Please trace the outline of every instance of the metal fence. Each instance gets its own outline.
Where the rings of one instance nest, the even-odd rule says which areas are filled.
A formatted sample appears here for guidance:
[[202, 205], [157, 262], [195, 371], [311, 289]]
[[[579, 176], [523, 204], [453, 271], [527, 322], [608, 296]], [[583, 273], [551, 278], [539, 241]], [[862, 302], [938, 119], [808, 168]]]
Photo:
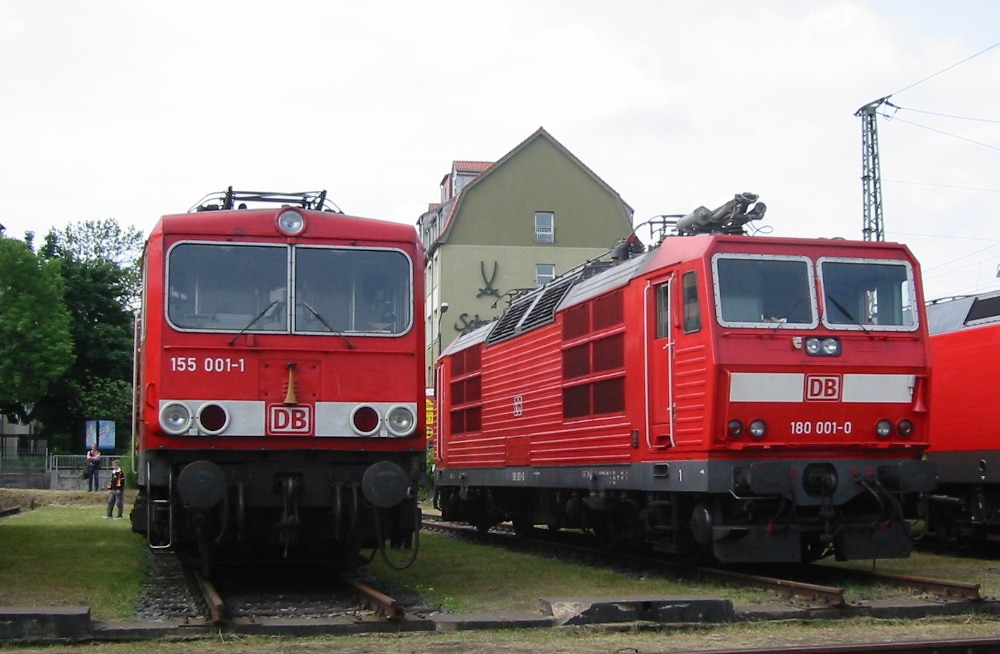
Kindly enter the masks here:
[[[86, 455], [51, 455], [45, 450], [37, 453], [19, 454], [8, 453], [0, 458], [0, 488], [76, 490], [88, 490], [88, 480], [83, 477]], [[98, 471], [97, 486], [93, 490], [102, 490], [106, 488], [110, 478], [111, 461], [119, 456], [105, 456]]]
[[50, 488], [50, 481], [49, 456], [47, 450], [40, 453], [18, 454], [0, 457], [0, 487], [15, 488]]

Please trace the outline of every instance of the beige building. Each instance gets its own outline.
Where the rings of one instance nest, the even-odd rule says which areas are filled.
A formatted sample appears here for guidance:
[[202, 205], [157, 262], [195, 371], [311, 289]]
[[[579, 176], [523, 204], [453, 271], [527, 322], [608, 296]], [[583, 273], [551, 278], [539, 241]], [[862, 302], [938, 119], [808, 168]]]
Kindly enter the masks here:
[[420, 217], [417, 227], [426, 249], [425, 285], [428, 385], [433, 385], [433, 365], [440, 352], [462, 332], [495, 319], [507, 305], [509, 297], [519, 290], [543, 285], [557, 275], [604, 254], [632, 232], [632, 210], [621, 196], [541, 127], [497, 162], [456, 161], [441, 183], [441, 200]]

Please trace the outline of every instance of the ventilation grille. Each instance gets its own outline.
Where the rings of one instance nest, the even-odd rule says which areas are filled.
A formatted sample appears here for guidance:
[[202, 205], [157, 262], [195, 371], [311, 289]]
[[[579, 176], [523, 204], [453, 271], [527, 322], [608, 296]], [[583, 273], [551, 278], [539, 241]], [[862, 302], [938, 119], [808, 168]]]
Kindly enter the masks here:
[[500, 318], [486, 339], [487, 344], [493, 344], [509, 338], [513, 336], [518, 323], [531, 306], [534, 296], [529, 296], [521, 299], [512, 304], [509, 308]]
[[500, 318], [486, 339], [487, 344], [494, 344], [541, 326], [554, 322], [556, 309], [569, 290], [580, 278], [579, 273], [567, 277], [559, 278], [547, 285], [531, 292], [515, 301]]
[[555, 311], [559, 304], [578, 277], [574, 277], [563, 280], [558, 280], [545, 287], [544, 291], [534, 304], [522, 322], [518, 332], [522, 332], [553, 322]]

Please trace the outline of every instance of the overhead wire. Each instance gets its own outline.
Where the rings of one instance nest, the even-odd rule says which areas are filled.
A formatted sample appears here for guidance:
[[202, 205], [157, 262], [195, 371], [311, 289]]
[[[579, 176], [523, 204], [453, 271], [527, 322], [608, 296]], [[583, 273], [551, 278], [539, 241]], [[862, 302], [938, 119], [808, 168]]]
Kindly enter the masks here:
[[897, 105], [890, 105], [899, 110], [902, 110], [929, 115], [954, 119], [989, 123], [994, 124], [1000, 124], [1000, 120], [962, 116], [924, 110], [914, 109], [910, 107], [904, 107]]
[[899, 180], [888, 179], [883, 182], [889, 184], [898, 184], [920, 186], [967, 191], [971, 191], [993, 193], [1000, 193], [1000, 189], [995, 189], [976, 187], [970, 187], [957, 185]]
[[[1000, 150], [999, 147], [964, 137], [898, 117], [899, 111], [908, 111], [952, 119], [972, 121], [994, 124], [1000, 124], [1000, 120], [969, 117], [907, 108], [889, 102], [889, 98], [909, 90], [986, 53], [1000, 46], [998, 42], [957, 62], [883, 97], [878, 103], [877, 108], [891, 108], [892, 112], [879, 111], [879, 115], [889, 120], [898, 120], [907, 124], [989, 149]], [[1000, 240], [973, 252], [965, 254], [958, 258], [924, 269], [924, 278], [946, 275], [970, 266], [981, 266], [993, 257], [989, 256], [968, 263], [969, 258], [993, 249], [1000, 245]], [[950, 266], [961, 261], [967, 261], [966, 265], [954, 269]], [[921, 184], [927, 186], [935, 186], [947, 188], [963, 188], [946, 185]], [[996, 190], [986, 189], [965, 189], [989, 192], [1000, 192]], [[920, 184], [915, 182], [896, 182], [907, 184]], [[997, 276], [1000, 277], [1000, 266], [997, 267]], [[977, 291], [980, 284], [977, 280]]]
[[893, 96], [913, 88], [950, 70], [979, 56], [999, 46], [1000, 46], [1000, 41], [990, 46], [985, 49], [970, 56], [937, 72], [907, 86], [891, 94], [887, 97]]
[[889, 120], [893, 120], [905, 123], [923, 129], [973, 144], [991, 149], [1000, 151], [1000, 147], [963, 137], [944, 131], [901, 118], [896, 115], [889, 116], [885, 114], [881, 114]]

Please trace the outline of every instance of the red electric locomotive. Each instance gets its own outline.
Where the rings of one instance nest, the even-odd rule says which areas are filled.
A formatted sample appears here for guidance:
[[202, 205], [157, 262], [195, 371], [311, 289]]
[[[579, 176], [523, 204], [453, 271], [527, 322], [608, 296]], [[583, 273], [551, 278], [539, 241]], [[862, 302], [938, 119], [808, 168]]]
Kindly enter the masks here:
[[707, 558], [725, 562], [799, 562], [834, 554], [840, 560], [906, 557], [913, 547], [900, 496], [932, 488], [934, 468], [920, 459], [926, 447], [928, 351], [918, 265], [904, 246], [896, 244], [745, 236], [744, 225], [764, 213], [754, 194], [741, 194], [713, 212], [702, 207], [676, 223], [673, 234], [649, 251], [617, 262], [592, 262], [514, 300], [497, 321], [456, 339], [437, 364], [440, 427], [436, 442], [435, 502], [445, 519], [470, 522], [483, 529], [508, 519], [519, 532], [540, 525], [586, 529], [607, 546], [644, 546], [694, 559]]
[[927, 531], [948, 544], [981, 543], [987, 541], [1000, 542], [1000, 428], [996, 419], [997, 383], [996, 353], [1000, 350], [1000, 291], [932, 302], [927, 306], [933, 362], [932, 371], [932, 413], [930, 425], [931, 447], [927, 457], [937, 466], [938, 486], [933, 495], [926, 496], [925, 515]]
[[207, 567], [219, 549], [327, 557], [346, 566], [355, 566], [360, 548], [411, 547], [420, 522], [414, 489], [424, 469], [422, 251], [412, 226], [343, 215], [325, 199], [325, 193], [243, 193], [230, 190], [208, 197], [186, 214], [162, 216], [146, 243], [143, 264], [144, 286], [137, 334], [134, 448], [140, 491], [131, 515], [133, 530], [146, 535], [151, 549], [197, 547]]

